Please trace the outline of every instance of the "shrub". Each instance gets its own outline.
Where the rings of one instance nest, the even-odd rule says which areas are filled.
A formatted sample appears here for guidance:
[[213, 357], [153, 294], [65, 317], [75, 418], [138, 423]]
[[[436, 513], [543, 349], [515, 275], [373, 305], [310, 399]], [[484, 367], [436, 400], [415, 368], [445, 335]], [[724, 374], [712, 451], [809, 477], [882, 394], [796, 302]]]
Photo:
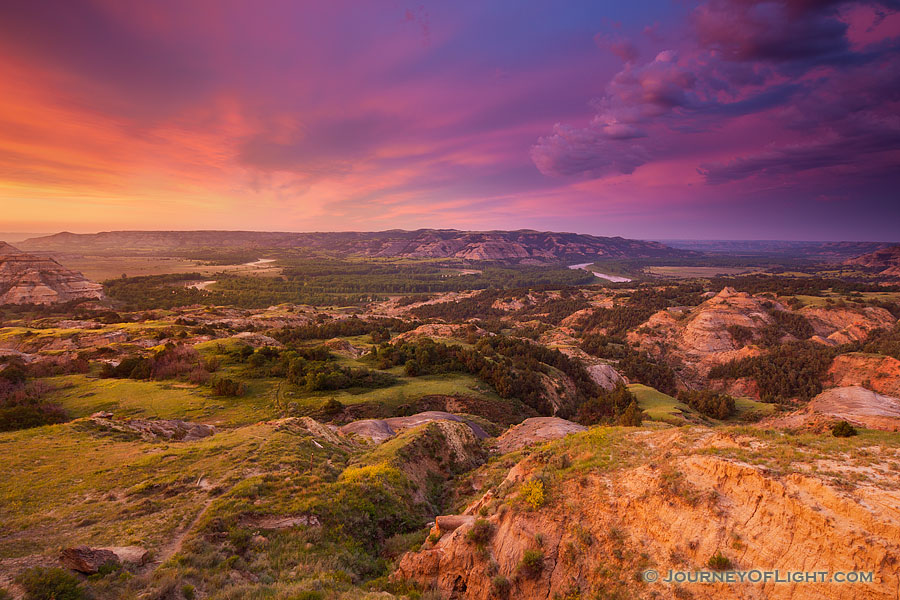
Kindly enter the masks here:
[[619, 424], [623, 426], [630, 426], [639, 427], [642, 425], [643, 417], [643, 411], [638, 406], [636, 402], [632, 401], [625, 410], [619, 417]]
[[13, 600], [13, 598], [11, 594], [5, 589], [4, 588], [0, 588], [0, 600]]
[[333, 397], [332, 397], [322, 403], [318, 409], [316, 416], [320, 416], [325, 419], [329, 419], [333, 418], [342, 412], [345, 408], [343, 404]]
[[491, 582], [491, 590], [494, 595], [500, 598], [505, 598], [509, 593], [511, 586], [510, 581], [505, 577], [501, 575], [496, 575]]
[[731, 569], [733, 565], [731, 560], [718, 551], [708, 559], [707, 564], [708, 567], [714, 570], [721, 571]]
[[543, 561], [544, 557], [543, 552], [539, 550], [530, 549], [525, 551], [518, 565], [518, 572], [524, 576], [530, 578], [538, 577], [543, 569]]
[[537, 509], [543, 506], [546, 501], [545, 490], [543, 481], [536, 479], [531, 479], [522, 484], [521, 489], [521, 498], [533, 509]]
[[325, 598], [321, 592], [307, 590], [294, 594], [287, 599], [290, 600], [322, 600]]
[[25, 600], [82, 600], [86, 597], [77, 577], [60, 568], [53, 568], [35, 567], [25, 571], [17, 578], [17, 582], [25, 589]]
[[469, 542], [477, 545], [482, 546], [489, 542], [491, 537], [493, 534], [493, 524], [485, 519], [476, 520], [471, 529], [467, 532], [466, 537]]
[[221, 377], [213, 380], [211, 386], [214, 395], [221, 396], [234, 396], [232, 397], [242, 396], [246, 390], [245, 385], [240, 381], [225, 377]]
[[858, 431], [847, 421], [841, 421], [832, 426], [832, 435], [835, 437], [851, 437], [857, 435]]
[[194, 586], [190, 584], [184, 584], [181, 589], [181, 593], [185, 600], [193, 600], [196, 596], [196, 592]]
[[734, 415], [736, 408], [734, 398], [728, 395], [722, 394], [707, 390], [685, 390], [678, 393], [677, 399], [682, 402], [701, 413], [712, 418], [719, 419], [726, 419]]

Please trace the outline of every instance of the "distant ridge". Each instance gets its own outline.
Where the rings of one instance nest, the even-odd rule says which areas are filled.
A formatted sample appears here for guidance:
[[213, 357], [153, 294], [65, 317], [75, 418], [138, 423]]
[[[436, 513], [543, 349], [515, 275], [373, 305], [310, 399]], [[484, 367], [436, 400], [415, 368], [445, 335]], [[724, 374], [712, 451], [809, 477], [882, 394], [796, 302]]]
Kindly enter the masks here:
[[529, 230], [505, 231], [464, 231], [449, 229], [422, 229], [414, 231], [396, 230], [377, 232], [327, 232], [304, 233], [236, 231], [114, 231], [92, 234], [77, 234], [66, 232], [27, 240], [19, 245], [31, 251], [131, 255], [156, 254], [204, 249], [300, 248], [346, 256], [436, 258], [543, 263], [602, 258], [643, 258], [693, 256], [695, 252], [674, 249], [658, 242], [570, 233], [544, 232]]
[[848, 258], [889, 246], [891, 242], [843, 241], [801, 241], [779, 240], [657, 240], [673, 248], [703, 252], [750, 256], [765, 255], [794, 256], [831, 262], [840, 262]]
[[896, 277], [900, 277], [900, 244], [888, 247], [879, 249], [848, 260], [844, 264], [864, 267], [879, 270], [881, 275]]

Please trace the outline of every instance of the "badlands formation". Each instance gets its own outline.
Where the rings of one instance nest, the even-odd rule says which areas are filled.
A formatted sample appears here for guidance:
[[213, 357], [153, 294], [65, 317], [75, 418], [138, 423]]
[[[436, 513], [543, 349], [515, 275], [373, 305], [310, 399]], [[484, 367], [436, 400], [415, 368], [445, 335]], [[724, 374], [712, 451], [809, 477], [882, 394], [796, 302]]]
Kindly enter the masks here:
[[0, 304], [54, 304], [84, 298], [103, 299], [102, 286], [88, 280], [81, 274], [65, 268], [55, 260], [25, 253], [4, 242], [0, 242]]

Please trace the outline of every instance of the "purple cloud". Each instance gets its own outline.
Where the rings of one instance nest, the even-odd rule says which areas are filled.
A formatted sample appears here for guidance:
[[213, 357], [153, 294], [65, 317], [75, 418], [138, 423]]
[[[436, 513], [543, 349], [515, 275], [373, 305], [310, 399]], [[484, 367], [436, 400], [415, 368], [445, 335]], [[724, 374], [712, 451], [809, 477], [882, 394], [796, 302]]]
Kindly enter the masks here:
[[[587, 127], [581, 128], [558, 124], [551, 135], [540, 138], [530, 152], [538, 169], [546, 175], [600, 178], [615, 174], [630, 174], [649, 162], [677, 160], [692, 145], [690, 135], [713, 155], [731, 154], [731, 160], [707, 160], [693, 167], [712, 185], [756, 176], [770, 177], [849, 165], [865, 155], [870, 164], [897, 165], [897, 104], [900, 97], [900, 69], [897, 65], [898, 41], [896, 37], [862, 48], [851, 47], [845, 12], [863, 6], [877, 6], [879, 11], [896, 11], [896, 1], [860, 2], [793, 0], [710, 0], [693, 11], [691, 42], [679, 51], [659, 51], [654, 60], [640, 65], [629, 61], [609, 83], [603, 95], [591, 102], [597, 112]], [[731, 129], [745, 132], [740, 138], [722, 137], [717, 133]], [[790, 130], [790, 141], [782, 140]]]

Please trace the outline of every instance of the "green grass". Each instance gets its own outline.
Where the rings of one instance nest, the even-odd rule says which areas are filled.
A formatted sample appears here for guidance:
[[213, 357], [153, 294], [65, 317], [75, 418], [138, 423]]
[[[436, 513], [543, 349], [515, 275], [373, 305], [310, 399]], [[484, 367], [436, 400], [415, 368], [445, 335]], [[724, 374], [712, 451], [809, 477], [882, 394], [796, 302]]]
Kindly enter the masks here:
[[698, 413], [685, 404], [675, 398], [643, 384], [628, 384], [628, 390], [636, 396], [639, 406], [649, 419], [673, 423], [685, 423], [685, 414], [699, 417]]
[[[262, 424], [221, 432], [209, 438], [189, 443], [153, 443], [121, 440], [89, 432], [81, 422], [0, 434], [0, 470], [5, 474], [0, 480], [0, 522], [4, 522], [4, 534], [0, 539], [0, 557], [54, 552], [62, 545], [119, 545], [138, 544], [154, 548], [170, 538], [173, 531], [191, 519], [200, 509], [205, 494], [195, 484], [202, 477], [226, 487], [262, 466], [290, 462], [293, 457], [308, 457], [313, 446], [294, 435], [273, 431], [270, 425]], [[301, 453], [301, 445], [310, 449]]]
[[711, 425], [716, 424], [722, 424], [736, 420], [740, 420], [742, 416], [752, 411], [757, 411], [767, 415], [772, 414], [776, 408], [773, 404], [757, 401], [750, 398], [740, 397], [735, 398], [735, 415], [726, 421], [709, 418], [671, 396], [643, 384], [631, 384], [627, 387], [637, 398], [639, 405], [649, 419], [674, 424], [682, 424], [688, 421], [693, 422], [701, 421]]
[[774, 413], [775, 409], [775, 405], [771, 403], [767, 403], [754, 400], [750, 398], [742, 397], [734, 397], [736, 411], [735, 418], [739, 418], [745, 414], [753, 411], [757, 411], [767, 415]]
[[142, 381], [126, 379], [97, 379], [82, 375], [67, 375], [46, 379], [58, 389], [47, 396], [49, 400], [58, 402], [75, 418], [87, 416], [98, 411], [111, 411], [118, 417], [170, 419], [179, 419], [233, 426], [248, 424], [277, 417], [276, 396], [279, 381], [266, 379], [247, 381], [248, 391], [245, 396], [237, 398], [212, 396], [208, 388], [171, 381]]
[[735, 427], [727, 430], [737, 435], [753, 437], [764, 443], [751, 446], [744, 444], [734, 447], [705, 448], [697, 451], [702, 454], [711, 454], [766, 467], [781, 474], [814, 472], [823, 477], [832, 478], [836, 483], [843, 484], [869, 480], [871, 476], [864, 473], [838, 472], [834, 465], [821, 467], [815, 463], [821, 460], [835, 461], [842, 467], [852, 469], [864, 468], [879, 465], [888, 467], [878, 479], [879, 486], [896, 489], [900, 486], [894, 474], [897, 468], [887, 456], [895, 456], [900, 447], [900, 435], [894, 432], [860, 429], [858, 435], [846, 438], [833, 437], [830, 433], [795, 432], [763, 429], [752, 427]]
[[[508, 401], [502, 400], [485, 384], [471, 374], [452, 374], [429, 375], [414, 377], [401, 377], [396, 385], [390, 387], [377, 389], [353, 389], [332, 391], [306, 392], [296, 388], [288, 392], [286, 401], [295, 402], [302, 407], [317, 407], [328, 398], [334, 398], [346, 405], [366, 403], [382, 403], [389, 408], [395, 408], [428, 395], [464, 395], [503, 403]], [[386, 371], [398, 374], [402, 372], [401, 368]]]

